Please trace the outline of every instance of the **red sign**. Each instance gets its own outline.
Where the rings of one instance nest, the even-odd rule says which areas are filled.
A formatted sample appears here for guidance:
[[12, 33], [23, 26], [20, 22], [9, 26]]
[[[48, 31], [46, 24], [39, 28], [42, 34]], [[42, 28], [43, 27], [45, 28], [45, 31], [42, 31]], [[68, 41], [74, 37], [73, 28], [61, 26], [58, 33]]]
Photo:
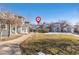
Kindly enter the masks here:
[[39, 16], [36, 17], [36, 22], [39, 24], [41, 20], [41, 17]]

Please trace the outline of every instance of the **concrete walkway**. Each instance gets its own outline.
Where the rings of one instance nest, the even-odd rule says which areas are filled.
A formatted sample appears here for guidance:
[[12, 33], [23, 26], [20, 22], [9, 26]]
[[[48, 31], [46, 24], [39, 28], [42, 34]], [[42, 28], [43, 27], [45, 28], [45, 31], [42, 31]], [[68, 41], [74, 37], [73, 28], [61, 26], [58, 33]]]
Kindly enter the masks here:
[[74, 33], [64, 33], [58, 32], [60, 33], [56, 32], [52, 32], [48, 33], [44, 33], [47, 34], [61, 34], [68, 35], [72, 35], [78, 37], [79, 37], [79, 35]]
[[20, 43], [21, 43], [25, 40], [29, 38], [29, 37], [33, 35], [33, 33], [29, 33], [31, 34], [24, 35], [16, 39], [11, 40], [2, 42], [0, 42], [0, 55], [21, 55]]
[[21, 43], [28, 38], [33, 35], [33, 33], [29, 33], [31, 34], [24, 35], [16, 39], [6, 41], [0, 42], [0, 45], [5, 44], [20, 44]]

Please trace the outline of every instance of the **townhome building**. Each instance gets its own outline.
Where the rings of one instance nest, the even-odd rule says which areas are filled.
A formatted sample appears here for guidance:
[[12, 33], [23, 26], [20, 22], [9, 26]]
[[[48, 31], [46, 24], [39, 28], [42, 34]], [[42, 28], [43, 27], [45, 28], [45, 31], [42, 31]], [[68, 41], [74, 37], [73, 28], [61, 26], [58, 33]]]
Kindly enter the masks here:
[[51, 23], [49, 27], [50, 28], [49, 31], [52, 32], [67, 32], [74, 33], [74, 27], [75, 26], [64, 23], [60, 22], [54, 22], [56, 23]]
[[[0, 35], [4, 36], [8, 36], [9, 33], [11, 35], [21, 33], [19, 34], [24, 33], [29, 33], [29, 25], [30, 27], [29, 21], [25, 21], [27, 20], [22, 16], [18, 16], [17, 14], [17, 16], [20, 20], [21, 24], [19, 26], [15, 25], [11, 25], [9, 28], [9, 26], [6, 22], [6, 19], [4, 19], [0, 17]], [[16, 20], [15, 19], [15, 21], [16, 21]]]

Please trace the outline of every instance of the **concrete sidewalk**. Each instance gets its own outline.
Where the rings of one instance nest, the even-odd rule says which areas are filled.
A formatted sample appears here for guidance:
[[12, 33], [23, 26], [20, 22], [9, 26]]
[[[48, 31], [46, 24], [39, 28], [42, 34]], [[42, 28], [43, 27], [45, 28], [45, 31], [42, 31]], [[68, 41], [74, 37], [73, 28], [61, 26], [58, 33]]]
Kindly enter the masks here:
[[46, 34], [50, 34], [48, 35], [53, 34], [61, 34], [68, 35], [72, 35], [78, 37], [79, 37], [79, 35], [74, 33], [64, 33], [58, 32], [60, 33], [56, 32], [51, 32], [49, 33], [44, 33]]
[[29, 37], [33, 35], [33, 33], [29, 33], [31, 34], [24, 35], [16, 39], [11, 40], [2, 42], [0, 42], [0, 55], [21, 55], [20, 43], [21, 43], [25, 40], [29, 38]]
[[0, 42], [0, 45], [5, 44], [20, 44], [21, 43], [28, 38], [33, 35], [33, 33], [29, 33], [31, 34], [24, 35], [16, 39], [6, 41]]

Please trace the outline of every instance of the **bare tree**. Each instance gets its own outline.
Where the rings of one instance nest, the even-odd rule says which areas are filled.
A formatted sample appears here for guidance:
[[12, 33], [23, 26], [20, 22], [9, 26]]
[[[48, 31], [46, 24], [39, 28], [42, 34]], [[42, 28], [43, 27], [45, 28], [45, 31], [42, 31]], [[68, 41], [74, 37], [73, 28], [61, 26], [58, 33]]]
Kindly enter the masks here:
[[5, 28], [5, 25], [3, 25], [7, 22], [6, 21], [3, 16], [5, 15], [0, 12], [0, 28], [1, 40], [2, 38], [2, 33]]
[[21, 25], [21, 21], [20, 18], [16, 17], [15, 14], [12, 13], [8, 11], [1, 11], [0, 15], [1, 13], [1, 17], [4, 21], [5, 19], [5, 21], [8, 26], [8, 38], [11, 34], [11, 27], [13, 26], [17, 26]]
[[65, 27], [70, 25], [67, 21], [63, 20], [61, 21], [60, 22], [61, 32], [65, 31], [63, 30]]
[[22, 16], [15, 15], [14, 18], [14, 22], [13, 20], [15, 28], [15, 33], [19, 32], [18, 31], [18, 26], [19, 28], [22, 24]]

